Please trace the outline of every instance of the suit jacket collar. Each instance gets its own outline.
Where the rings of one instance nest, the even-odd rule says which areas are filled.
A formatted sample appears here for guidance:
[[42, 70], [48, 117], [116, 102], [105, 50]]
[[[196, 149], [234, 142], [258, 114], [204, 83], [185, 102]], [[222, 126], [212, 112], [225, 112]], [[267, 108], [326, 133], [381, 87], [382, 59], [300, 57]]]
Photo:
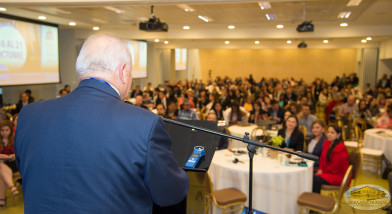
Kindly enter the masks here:
[[93, 88], [99, 90], [115, 97], [121, 100], [121, 99], [119, 95], [111, 86], [97, 80], [93, 79], [85, 79], [81, 81], [76, 89], [77, 90], [78, 88], [87, 87]]

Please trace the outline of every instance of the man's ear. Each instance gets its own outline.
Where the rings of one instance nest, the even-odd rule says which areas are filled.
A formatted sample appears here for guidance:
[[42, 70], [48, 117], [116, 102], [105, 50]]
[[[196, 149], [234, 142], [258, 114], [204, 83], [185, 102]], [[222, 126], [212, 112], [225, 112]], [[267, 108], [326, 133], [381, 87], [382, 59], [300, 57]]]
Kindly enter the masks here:
[[118, 69], [119, 75], [119, 76], [121, 83], [126, 84], [127, 84], [128, 80], [128, 72], [130, 72], [126, 69], [126, 65], [125, 63], [121, 63], [120, 67], [119, 65], [119, 71]]

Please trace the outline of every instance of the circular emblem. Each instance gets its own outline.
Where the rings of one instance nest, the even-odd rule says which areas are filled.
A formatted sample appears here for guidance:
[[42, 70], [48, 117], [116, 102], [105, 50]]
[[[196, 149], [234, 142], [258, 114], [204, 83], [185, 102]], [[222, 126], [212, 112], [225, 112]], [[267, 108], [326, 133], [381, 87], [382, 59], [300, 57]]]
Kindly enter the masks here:
[[389, 205], [391, 196], [389, 192], [383, 188], [375, 185], [366, 184], [364, 185], [360, 185], [352, 188], [345, 192], [344, 199], [347, 204], [352, 207], [359, 210], [374, 210], [379, 209], [385, 207]]

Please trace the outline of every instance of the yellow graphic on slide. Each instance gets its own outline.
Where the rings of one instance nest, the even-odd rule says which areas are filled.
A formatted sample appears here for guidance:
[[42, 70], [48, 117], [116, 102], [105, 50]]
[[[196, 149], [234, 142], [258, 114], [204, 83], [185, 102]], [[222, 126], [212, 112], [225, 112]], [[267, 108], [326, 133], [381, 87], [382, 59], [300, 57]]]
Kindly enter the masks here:
[[26, 45], [23, 36], [19, 32], [19, 31], [14, 28], [9, 26], [5, 26], [0, 28], [0, 35], [2, 35], [0, 38], [0, 62], [6, 62], [8, 64], [0, 63], [0, 67], [1, 71], [7, 71], [13, 69], [18, 69], [24, 66], [26, 60], [27, 54]]

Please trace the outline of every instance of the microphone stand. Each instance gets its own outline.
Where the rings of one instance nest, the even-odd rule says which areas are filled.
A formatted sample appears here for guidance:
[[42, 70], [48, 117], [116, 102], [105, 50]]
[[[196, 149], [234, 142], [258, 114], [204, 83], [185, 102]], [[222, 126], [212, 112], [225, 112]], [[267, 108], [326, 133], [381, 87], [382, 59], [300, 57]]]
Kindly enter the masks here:
[[299, 156], [299, 157], [315, 161], [317, 161], [320, 159], [318, 157], [308, 153], [291, 151], [276, 147], [262, 143], [252, 140], [249, 139], [249, 134], [250, 133], [246, 132], [244, 138], [237, 137], [235, 136], [229, 135], [219, 132], [213, 130], [207, 129], [200, 127], [191, 125], [181, 122], [169, 119], [163, 118], [162, 118], [164, 121], [170, 123], [190, 128], [194, 130], [197, 130], [216, 135], [244, 142], [244, 143], [248, 144], [247, 149], [248, 149], [250, 162], [249, 167], [249, 207], [248, 214], [252, 214], [253, 213], [252, 202], [252, 191], [253, 185], [252, 187], [253, 177], [253, 159], [254, 155], [256, 152], [256, 146], [269, 148], [291, 154]]

